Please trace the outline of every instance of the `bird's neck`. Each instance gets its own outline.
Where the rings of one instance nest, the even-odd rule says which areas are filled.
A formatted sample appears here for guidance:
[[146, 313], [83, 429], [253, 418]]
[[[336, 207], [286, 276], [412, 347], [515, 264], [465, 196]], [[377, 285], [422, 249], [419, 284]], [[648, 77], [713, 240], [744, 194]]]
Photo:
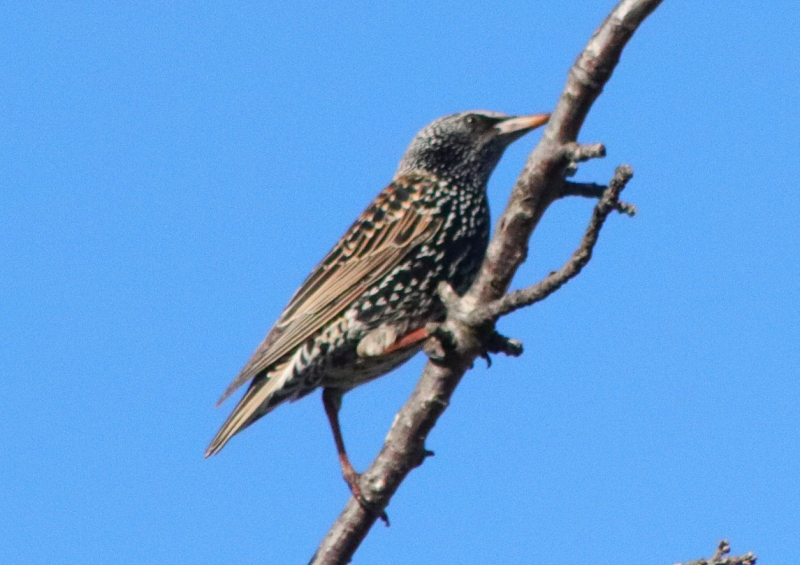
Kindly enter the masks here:
[[481, 193], [485, 193], [486, 189], [486, 180], [481, 175], [477, 175], [472, 172], [466, 171], [459, 175], [457, 171], [438, 171], [427, 168], [410, 168], [400, 167], [393, 178], [396, 180], [402, 177], [424, 177], [429, 178], [437, 182], [443, 181], [461, 190]]

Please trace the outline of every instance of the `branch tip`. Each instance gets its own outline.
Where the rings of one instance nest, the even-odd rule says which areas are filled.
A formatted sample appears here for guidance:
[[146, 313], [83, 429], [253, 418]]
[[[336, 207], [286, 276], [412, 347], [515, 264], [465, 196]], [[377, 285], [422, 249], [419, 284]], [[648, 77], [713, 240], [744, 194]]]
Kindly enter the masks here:
[[[564, 180], [559, 198], [571, 196], [577, 196], [595, 199], [601, 199], [608, 186], [594, 183], [580, 183]], [[636, 215], [638, 211], [636, 205], [626, 202], [619, 201], [616, 206], [616, 210], [621, 213], [631, 217]]]
[[616, 210], [620, 213], [626, 215], [630, 217], [634, 217], [638, 212], [637, 207], [633, 204], [627, 202], [619, 201], [617, 204]]
[[719, 561], [724, 556], [730, 553], [731, 549], [730, 545], [728, 540], [724, 539], [719, 541], [718, 547], [713, 557], [712, 556], [712, 561]]
[[572, 163], [578, 163], [597, 158], [601, 158], [606, 156], [606, 149], [603, 143], [599, 143], [587, 144], [583, 145], [576, 142], [571, 142], [563, 145], [563, 155]]

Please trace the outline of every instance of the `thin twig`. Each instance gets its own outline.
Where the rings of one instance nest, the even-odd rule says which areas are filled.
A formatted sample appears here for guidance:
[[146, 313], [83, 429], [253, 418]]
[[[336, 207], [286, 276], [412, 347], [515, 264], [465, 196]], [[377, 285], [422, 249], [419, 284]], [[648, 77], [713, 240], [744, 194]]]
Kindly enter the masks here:
[[[602, 198], [603, 194], [607, 188], [607, 186], [594, 183], [577, 183], [570, 181], [564, 181], [562, 190], [561, 197], [574, 196], [579, 196], [587, 198], [597, 199]], [[625, 214], [632, 217], [637, 214], [637, 209], [635, 205], [623, 201], [619, 201], [616, 208], [618, 212]]]
[[618, 208], [620, 194], [634, 173], [628, 165], [622, 165], [616, 169], [614, 176], [594, 209], [592, 217], [579, 246], [562, 268], [549, 274], [543, 281], [526, 288], [512, 292], [495, 301], [473, 310], [470, 314], [470, 322], [476, 325], [499, 318], [525, 306], [529, 306], [546, 298], [580, 273], [583, 268], [589, 261], [603, 225], [609, 214]]

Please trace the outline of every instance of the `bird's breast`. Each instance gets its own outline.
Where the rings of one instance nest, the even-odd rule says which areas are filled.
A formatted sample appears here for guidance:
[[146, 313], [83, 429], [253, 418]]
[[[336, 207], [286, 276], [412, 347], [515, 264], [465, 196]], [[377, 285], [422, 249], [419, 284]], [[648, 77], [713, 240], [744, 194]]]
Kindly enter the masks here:
[[489, 211], [484, 190], [464, 191], [452, 186], [450, 191], [441, 190], [435, 194], [427, 195], [427, 205], [442, 223], [435, 237], [411, 250], [408, 254], [394, 269], [364, 292], [352, 305], [357, 319], [369, 329], [391, 320], [408, 321], [419, 327], [430, 321], [438, 321], [444, 317], [444, 308], [436, 293], [439, 281], [448, 281], [459, 294], [465, 292], [476, 276], [488, 244], [489, 230]]

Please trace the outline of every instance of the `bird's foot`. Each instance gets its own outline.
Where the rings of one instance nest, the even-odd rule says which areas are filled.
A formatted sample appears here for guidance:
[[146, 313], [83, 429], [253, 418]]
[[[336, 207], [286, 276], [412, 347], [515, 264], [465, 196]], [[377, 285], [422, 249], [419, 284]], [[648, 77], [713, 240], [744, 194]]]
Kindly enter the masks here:
[[388, 516], [384, 509], [369, 501], [364, 495], [359, 485], [361, 474], [357, 473], [351, 469], [350, 472], [344, 472], [343, 477], [350, 489], [352, 495], [366, 511], [381, 519], [387, 527], [390, 525]]
[[502, 353], [508, 356], [517, 357], [521, 355], [524, 351], [523, 344], [518, 340], [504, 336], [497, 331], [493, 331], [486, 341], [484, 356], [488, 359], [488, 353]]
[[484, 342], [484, 349], [480, 356], [487, 362], [487, 368], [491, 367], [492, 361], [489, 353], [502, 353], [508, 356], [517, 357], [523, 353], [523, 344], [518, 340], [506, 337], [494, 330], [493, 329]]
[[449, 350], [452, 351], [456, 346], [456, 341], [455, 337], [451, 331], [443, 327], [443, 324], [433, 323], [429, 323], [424, 327], [429, 336], [434, 338], [425, 342], [423, 349], [426, 354], [432, 361], [440, 363], [445, 361]]
[[[474, 319], [475, 312], [470, 310], [468, 305], [464, 305], [464, 299], [457, 295], [450, 285], [444, 281], [439, 283], [437, 291], [448, 312], [448, 316], [462, 322], [466, 325], [472, 327], [481, 345], [482, 349], [479, 355], [486, 360], [487, 366], [491, 366], [490, 353], [503, 353], [507, 355], [516, 357], [522, 354], [523, 347], [520, 341], [503, 336], [495, 330], [494, 319]], [[440, 362], [444, 361], [448, 353], [457, 347], [457, 339], [453, 332], [441, 324], [429, 323], [425, 328], [428, 334], [437, 339], [426, 342], [425, 351], [432, 360]]]

